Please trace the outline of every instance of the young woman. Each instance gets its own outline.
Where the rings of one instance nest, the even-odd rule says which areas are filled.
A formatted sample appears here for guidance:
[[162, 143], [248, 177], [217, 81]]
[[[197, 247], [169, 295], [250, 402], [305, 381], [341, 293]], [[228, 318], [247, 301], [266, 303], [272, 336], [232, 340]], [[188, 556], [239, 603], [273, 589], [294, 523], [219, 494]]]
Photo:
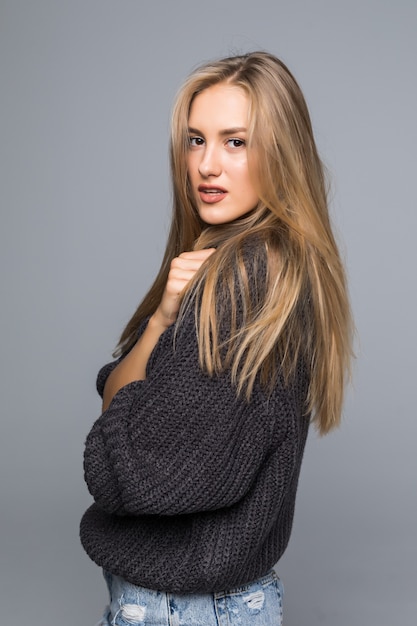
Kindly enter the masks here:
[[282, 555], [290, 537], [297, 484], [309, 422], [313, 419], [322, 435], [338, 425], [351, 352], [351, 322], [344, 272], [329, 222], [323, 169], [316, 149], [307, 107], [297, 83], [283, 63], [269, 53], [257, 52], [203, 65], [188, 78], [178, 95], [172, 118], [171, 159], [174, 200], [172, 225], [161, 269], [154, 283], [122, 334], [115, 360], [100, 370], [97, 385], [103, 400], [103, 412], [88, 434], [85, 453], [85, 478], [95, 502], [83, 516], [80, 538], [89, 556], [104, 569], [111, 600], [101, 624], [202, 625], [281, 625], [281, 583], [272, 569]]

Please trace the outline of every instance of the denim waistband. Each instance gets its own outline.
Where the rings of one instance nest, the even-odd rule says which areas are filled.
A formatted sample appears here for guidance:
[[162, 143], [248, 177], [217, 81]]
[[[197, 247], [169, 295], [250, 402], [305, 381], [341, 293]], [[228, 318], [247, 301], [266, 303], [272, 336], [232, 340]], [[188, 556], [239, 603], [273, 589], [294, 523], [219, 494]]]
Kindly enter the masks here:
[[280, 626], [282, 622], [282, 601], [283, 589], [282, 584], [275, 571], [271, 570], [268, 574], [254, 581], [230, 590], [211, 593], [169, 593], [147, 589], [132, 584], [119, 577], [104, 571], [104, 575], [110, 592], [110, 602], [101, 621], [99, 626], [146, 626], [151, 624], [155, 626], [181, 626], [187, 624], [200, 624], [206, 626]]

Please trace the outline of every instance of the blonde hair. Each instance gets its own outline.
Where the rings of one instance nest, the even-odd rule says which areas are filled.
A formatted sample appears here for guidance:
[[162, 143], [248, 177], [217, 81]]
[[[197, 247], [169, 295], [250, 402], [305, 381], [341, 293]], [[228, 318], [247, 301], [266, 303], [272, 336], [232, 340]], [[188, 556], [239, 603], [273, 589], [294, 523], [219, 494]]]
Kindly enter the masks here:
[[[301, 363], [306, 367], [309, 379], [306, 413], [311, 415], [322, 435], [340, 423], [344, 391], [352, 353], [352, 323], [344, 270], [330, 224], [323, 166], [317, 152], [308, 110], [299, 86], [285, 65], [273, 55], [263, 52], [254, 52], [205, 64], [191, 74], [177, 96], [172, 115], [170, 154], [173, 191], [173, 217], [165, 253], [158, 276], [121, 335], [117, 354], [121, 354], [135, 342], [139, 323], [158, 308], [167, 279], [172, 259], [187, 250], [215, 246], [217, 250], [195, 276], [185, 293], [179, 323], [186, 307], [195, 303], [199, 346], [200, 364], [211, 376], [229, 367], [238, 393], [245, 392], [249, 400], [257, 375], [265, 386], [275, 382], [280, 371], [289, 382]], [[247, 147], [249, 167], [257, 188], [259, 202], [250, 214], [230, 224], [209, 227], [200, 220], [188, 180], [187, 155], [189, 148], [188, 119], [191, 105], [196, 95], [211, 86], [222, 82], [237, 86], [244, 90], [249, 102], [249, 121]], [[254, 302], [245, 262], [245, 248], [255, 239], [256, 258], [250, 258], [250, 264], [265, 265], [265, 280], [258, 294], [260, 301]], [[230, 338], [222, 340], [220, 330], [221, 312], [217, 303], [226, 301], [229, 305]], [[237, 292], [241, 301], [238, 318]]]

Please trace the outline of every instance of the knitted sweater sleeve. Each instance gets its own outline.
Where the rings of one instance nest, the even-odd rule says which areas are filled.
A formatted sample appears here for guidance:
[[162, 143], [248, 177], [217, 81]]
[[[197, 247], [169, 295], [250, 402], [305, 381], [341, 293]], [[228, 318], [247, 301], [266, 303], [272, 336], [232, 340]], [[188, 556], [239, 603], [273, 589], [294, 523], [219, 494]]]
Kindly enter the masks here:
[[[94, 424], [87, 438], [84, 461], [85, 477], [90, 491], [99, 507], [108, 513], [120, 515], [177, 515], [216, 510], [232, 506], [241, 500], [250, 489], [266, 458], [286, 443], [287, 437], [299, 415], [296, 395], [279, 382], [272, 396], [266, 396], [257, 384], [250, 401], [237, 396], [228, 372], [211, 378], [199, 366], [194, 311], [189, 310], [176, 331], [173, 325], [162, 335], [149, 360], [146, 380], [130, 382], [115, 395], [109, 407]], [[295, 460], [295, 453], [289, 456]]]

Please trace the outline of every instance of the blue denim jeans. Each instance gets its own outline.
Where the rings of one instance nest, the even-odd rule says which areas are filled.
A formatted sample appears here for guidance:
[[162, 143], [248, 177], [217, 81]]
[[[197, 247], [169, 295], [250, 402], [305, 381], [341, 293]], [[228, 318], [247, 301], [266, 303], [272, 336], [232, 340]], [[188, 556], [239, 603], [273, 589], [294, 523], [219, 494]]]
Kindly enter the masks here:
[[98, 626], [282, 626], [282, 603], [283, 587], [275, 572], [271, 570], [269, 574], [251, 583], [227, 592], [192, 594], [175, 594], [155, 591], [136, 586], [105, 571], [104, 575], [110, 591], [110, 604]]

